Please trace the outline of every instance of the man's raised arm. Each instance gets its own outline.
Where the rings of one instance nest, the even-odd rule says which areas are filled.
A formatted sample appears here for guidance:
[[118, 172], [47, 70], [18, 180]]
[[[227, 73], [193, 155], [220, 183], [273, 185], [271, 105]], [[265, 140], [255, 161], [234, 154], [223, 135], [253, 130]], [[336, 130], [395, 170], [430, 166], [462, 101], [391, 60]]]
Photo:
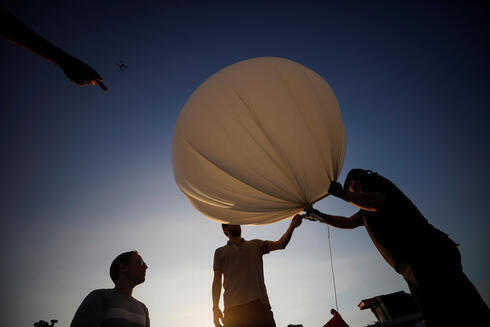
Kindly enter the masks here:
[[294, 229], [300, 226], [302, 222], [303, 216], [303, 215], [296, 214], [292, 220], [288, 229], [281, 238], [277, 241], [269, 241], [268, 244], [268, 251], [273, 251], [281, 249], [285, 249], [289, 242], [293, 233]]

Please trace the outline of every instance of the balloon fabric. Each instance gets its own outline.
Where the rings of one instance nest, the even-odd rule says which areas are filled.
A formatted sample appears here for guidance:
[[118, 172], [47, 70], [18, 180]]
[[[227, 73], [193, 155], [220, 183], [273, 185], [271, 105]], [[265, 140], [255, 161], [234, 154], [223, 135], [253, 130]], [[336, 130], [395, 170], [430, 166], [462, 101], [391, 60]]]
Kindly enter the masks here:
[[327, 195], [330, 181], [337, 180], [343, 165], [346, 141], [344, 125], [336, 98], [328, 83], [320, 76], [305, 66], [287, 59], [271, 57], [263, 57], [238, 62], [217, 72], [196, 89], [183, 107], [175, 127], [172, 148], [172, 157], [175, 180], [180, 189], [195, 208], [209, 218], [223, 223], [238, 224], [266, 224], [288, 218]]

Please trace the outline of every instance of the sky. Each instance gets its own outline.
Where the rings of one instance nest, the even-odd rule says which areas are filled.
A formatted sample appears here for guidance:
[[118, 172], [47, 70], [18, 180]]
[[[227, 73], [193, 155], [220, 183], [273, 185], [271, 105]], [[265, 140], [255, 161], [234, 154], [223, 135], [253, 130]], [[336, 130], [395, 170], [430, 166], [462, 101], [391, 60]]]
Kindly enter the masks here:
[[[149, 266], [146, 282], [135, 289], [134, 296], [148, 306], [152, 326], [212, 326], [211, 293], [213, 252], [227, 242], [219, 224], [203, 217], [188, 202], [174, 182], [171, 157], [172, 132], [181, 109], [194, 90], [217, 70], [244, 59], [267, 56], [288, 58], [311, 68], [328, 82], [338, 98], [347, 134], [347, 150], [340, 182], [351, 168], [360, 167], [376, 171], [393, 181], [413, 201], [429, 221], [459, 243], [464, 270], [488, 305], [490, 301], [489, 231], [490, 133], [488, 126], [489, 92], [489, 11], [474, 1], [410, 1], [344, 1], [340, 2], [276, 1], [169, 2], [105, 1], [8, 1], [3, 5], [42, 36], [92, 66], [103, 78], [110, 92], [106, 93], [95, 87], [78, 87], [70, 83], [59, 68], [35, 55], [0, 39], [1, 101], [0, 138], [0, 187], [3, 261], [0, 280], [4, 296], [2, 323], [7, 326], [29, 326], [39, 320], [59, 319], [59, 326], [68, 326], [80, 302], [93, 289], [113, 287], [108, 274], [110, 262], [121, 252], [137, 249]], [[295, 232], [287, 249], [264, 256], [265, 279], [277, 326], [302, 323], [305, 327], [323, 326], [335, 306], [326, 225], [305, 221]], [[339, 310], [350, 326], [363, 326], [376, 320], [373, 314], [356, 307], [362, 299], [402, 290], [409, 292], [404, 280], [382, 259], [363, 227], [353, 230], [330, 230]], [[268, 225], [243, 227], [243, 237], [276, 240], [287, 230], [289, 220]], [[356, 209], [338, 199], [328, 197], [314, 206], [322, 211], [349, 217]], [[129, 67], [121, 72], [115, 63], [122, 59]]]

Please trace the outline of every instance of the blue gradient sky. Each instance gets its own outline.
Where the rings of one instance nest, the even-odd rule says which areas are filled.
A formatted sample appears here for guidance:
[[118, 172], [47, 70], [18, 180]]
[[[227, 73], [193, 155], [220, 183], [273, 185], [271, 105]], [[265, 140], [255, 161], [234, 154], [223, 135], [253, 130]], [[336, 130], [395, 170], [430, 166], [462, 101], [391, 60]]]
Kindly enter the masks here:
[[[147, 304], [153, 326], [212, 326], [211, 293], [213, 250], [226, 242], [219, 225], [202, 217], [186, 200], [174, 183], [171, 162], [172, 130], [181, 108], [196, 87], [216, 71], [239, 60], [262, 56], [286, 57], [309, 67], [325, 78], [337, 95], [347, 131], [347, 151], [341, 182], [350, 168], [360, 167], [375, 170], [394, 181], [413, 201], [432, 224], [449, 234], [460, 245], [465, 272], [478, 288], [486, 302], [490, 303], [489, 230], [490, 132], [488, 126], [489, 90], [489, 11], [473, 3], [434, 1], [422, 5], [391, 1], [377, 2], [245, 2], [198, 3], [187, 1], [162, 4], [128, 2], [7, 1], [7, 8], [44, 37], [90, 64], [103, 76], [110, 93], [91, 87], [80, 88], [71, 84], [59, 69], [28, 52], [0, 39], [1, 72], [0, 179], [3, 260], [1, 281], [4, 294], [4, 326], [28, 326], [40, 319], [59, 318], [61, 326], [68, 326], [81, 299], [93, 288], [113, 287], [107, 272], [110, 262], [120, 252], [137, 248], [149, 266], [146, 283], [135, 289], [135, 296]], [[322, 326], [330, 317], [329, 310], [334, 305], [326, 227], [306, 221], [295, 233], [287, 250], [265, 256], [265, 278], [278, 327], [301, 322], [306, 327]], [[356, 308], [361, 299], [408, 288], [402, 279], [383, 261], [363, 228], [351, 231], [332, 230], [332, 237], [339, 306], [346, 321], [353, 326], [362, 326], [374, 320], [374, 315]], [[244, 227], [245, 238], [278, 239], [287, 228], [288, 220], [271, 225]], [[320, 210], [349, 216], [356, 209], [336, 199], [328, 198], [316, 205]], [[122, 73], [114, 63], [122, 58], [129, 67]]]

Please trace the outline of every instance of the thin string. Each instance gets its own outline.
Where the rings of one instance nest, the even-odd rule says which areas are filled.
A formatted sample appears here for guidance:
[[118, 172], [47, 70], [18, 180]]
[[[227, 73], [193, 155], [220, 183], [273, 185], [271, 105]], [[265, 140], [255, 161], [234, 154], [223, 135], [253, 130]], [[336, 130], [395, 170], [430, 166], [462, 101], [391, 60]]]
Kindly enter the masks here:
[[330, 234], [330, 228], [328, 224], [327, 223], [328, 236], [329, 250], [330, 254], [330, 258], [332, 274], [333, 283], [334, 289], [335, 301], [336, 307], [336, 311], [339, 312], [337, 299], [336, 286], [335, 277], [334, 275], [333, 260], [331, 247]]

